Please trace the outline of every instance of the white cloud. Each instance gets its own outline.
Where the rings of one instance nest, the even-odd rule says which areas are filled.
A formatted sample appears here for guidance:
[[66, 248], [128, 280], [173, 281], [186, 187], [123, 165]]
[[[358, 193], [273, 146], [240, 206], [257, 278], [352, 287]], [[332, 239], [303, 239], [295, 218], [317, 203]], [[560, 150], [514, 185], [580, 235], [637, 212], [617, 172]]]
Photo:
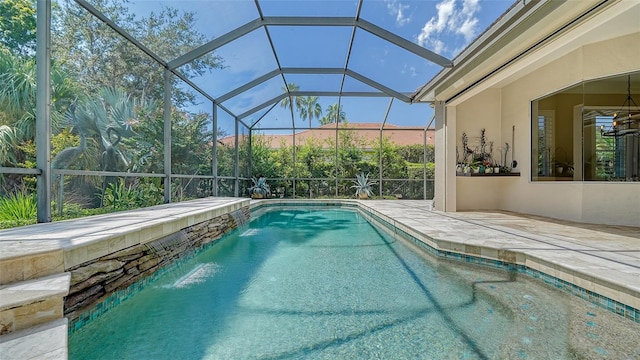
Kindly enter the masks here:
[[417, 76], [417, 70], [415, 66], [411, 66], [406, 64], [404, 64], [403, 68], [401, 71], [402, 74], [407, 74], [411, 77], [413, 77]]
[[396, 24], [399, 26], [403, 26], [411, 21], [411, 17], [407, 16], [405, 11], [409, 9], [409, 5], [403, 4], [396, 0], [385, 0], [388, 10], [390, 14], [396, 17]]
[[435, 52], [441, 54], [448, 51], [447, 45], [442, 38], [446, 36], [456, 35], [464, 37], [464, 47], [475, 38], [479, 19], [475, 16], [480, 9], [479, 0], [443, 0], [436, 5], [437, 14], [427, 21], [421, 31], [416, 38], [419, 45], [424, 46], [431, 49]]

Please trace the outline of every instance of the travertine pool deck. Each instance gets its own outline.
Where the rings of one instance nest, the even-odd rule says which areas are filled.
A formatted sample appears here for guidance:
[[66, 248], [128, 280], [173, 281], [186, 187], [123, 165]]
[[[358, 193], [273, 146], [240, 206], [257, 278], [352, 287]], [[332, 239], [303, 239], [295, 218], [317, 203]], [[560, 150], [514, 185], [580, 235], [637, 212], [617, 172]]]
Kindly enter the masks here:
[[419, 201], [374, 201], [361, 201], [361, 206], [387, 218], [393, 219], [395, 226], [412, 234], [439, 250], [461, 253], [520, 264], [620, 302], [640, 310], [640, 218], [638, 227], [613, 226], [578, 223], [507, 212], [447, 212], [431, 211], [431, 202]]
[[[517, 263], [566, 281], [640, 310], [640, 227], [626, 227], [583, 224], [505, 212], [468, 212], [446, 213], [432, 210], [432, 201], [392, 200], [369, 200], [365, 201], [345, 200], [300, 200], [300, 204], [313, 204], [350, 203], [423, 241], [434, 249]], [[69, 221], [37, 225], [0, 231], [0, 277], [4, 279], [0, 284], [10, 284], [9, 279], [20, 281], [62, 272], [74, 265], [136, 243], [145, 243], [145, 239], [175, 231], [198, 222], [202, 218], [250, 204], [248, 199], [228, 198], [209, 198], [199, 200]], [[66, 319], [61, 319], [51, 324], [30, 329], [24, 338], [15, 333], [0, 337], [0, 353], [16, 355], [20, 358], [66, 358]], [[252, 207], [268, 204], [295, 204], [297, 200], [260, 200], [251, 202]], [[31, 351], [36, 348], [52, 350], [37, 354]], [[0, 285], [0, 297], [5, 286]]]

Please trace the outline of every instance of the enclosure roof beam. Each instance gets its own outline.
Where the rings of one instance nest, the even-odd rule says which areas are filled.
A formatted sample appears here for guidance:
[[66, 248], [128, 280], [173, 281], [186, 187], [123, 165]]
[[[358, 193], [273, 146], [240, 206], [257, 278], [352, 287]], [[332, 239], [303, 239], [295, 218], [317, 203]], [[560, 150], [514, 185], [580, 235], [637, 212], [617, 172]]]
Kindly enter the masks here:
[[357, 73], [351, 70], [346, 69], [345, 73], [350, 76], [357, 80], [362, 82], [385, 93], [390, 96], [407, 103], [410, 103], [411, 99], [406, 95], [391, 89], [364, 76]]
[[253, 129], [268, 113], [272, 111], [274, 107], [279, 103], [277, 102], [275, 102], [267, 112], [266, 112], [262, 115], [251, 125], [250, 130], [254, 130]]
[[283, 16], [272, 16], [270, 17], [264, 17], [263, 24], [267, 26], [353, 26], [355, 21], [354, 17], [327, 17]]
[[274, 70], [270, 72], [237, 88], [217, 98], [217, 101], [221, 103], [230, 99], [248, 90], [281, 74], [281, 71], [277, 70]]
[[[215, 99], [197, 85], [190, 80], [184, 75], [178, 72], [172, 72], [199, 93], [206, 98], [219, 107], [231, 116], [235, 118], [237, 117], [237, 115], [221, 104]], [[241, 123], [247, 127], [247, 124], [240, 120]]]
[[219, 37], [212, 40], [205, 44], [186, 53], [171, 61], [167, 64], [169, 69], [173, 70], [194, 60], [205, 55], [210, 52], [227, 44], [263, 26], [263, 21], [260, 19], [255, 19]]
[[[223, 95], [214, 100], [207, 95], [203, 95], [219, 104], [252, 88], [263, 83], [280, 74], [340, 74], [347, 75], [376, 89], [381, 91], [381, 93], [371, 92], [321, 92], [307, 91], [289, 92], [293, 96], [352, 96], [394, 97], [404, 102], [409, 102], [409, 96], [395, 91], [389, 88], [353, 71], [340, 68], [283, 68], [280, 70], [274, 70]], [[191, 85], [198, 90], [197, 86], [185, 80]]]
[[[355, 26], [399, 47], [434, 63], [448, 68], [453, 66], [452, 61], [440, 55], [360, 18], [346, 17], [280, 17], [276, 16], [259, 18], [249, 22], [197, 48], [190, 51], [167, 63], [168, 69], [173, 70], [209, 53], [263, 26]], [[140, 44], [133, 38], [122, 31], [122, 34], [146, 52], [145, 47]], [[164, 63], [158, 56], [148, 50], [148, 54], [158, 61]], [[88, 9], [92, 7], [83, 0], [76, 0]], [[103, 21], [111, 22], [96, 9], [96, 13], [104, 17]], [[116, 29], [117, 25], [109, 25]]]
[[388, 116], [390, 112], [393, 102], [394, 98], [391, 98], [390, 100], [384, 116], [383, 120], [381, 124], [380, 129], [382, 131], [387, 121]]
[[274, 102], [278, 102], [285, 98], [289, 96], [287, 93], [283, 93], [279, 95], [259, 105], [258, 105], [251, 109], [239, 115], [238, 114], [238, 118], [244, 118], [264, 108], [273, 104]]
[[329, 92], [307, 91], [298, 91], [294, 92], [290, 92], [290, 94], [284, 93], [279, 96], [272, 99], [261, 104], [237, 116], [240, 118], [244, 118], [251, 115], [256, 112], [270, 105], [274, 102], [276, 103], [284, 98], [289, 96], [293, 97], [300, 96], [331, 96], [354, 97], [390, 97], [390, 95], [382, 92]]
[[216, 99], [216, 103], [221, 103], [250, 89], [265, 82], [278, 75], [291, 73], [292, 74], [344, 74], [344, 69], [338, 68], [283, 68], [280, 70], [274, 70], [235, 89], [227, 93], [222, 95]]
[[178, 72], [171, 72], [175, 75], [190, 86], [204, 97], [213, 102], [215, 102], [215, 99], [210, 96], [207, 92], [202, 89], [183, 74], [182, 74]]
[[288, 67], [286, 68], [282, 68], [282, 72], [286, 74], [342, 74], [346, 71], [342, 68], [320, 68], [312, 67], [308, 68], [292, 67]]
[[382, 92], [350, 92], [328, 91], [298, 91], [290, 93], [293, 96], [321, 96], [326, 97], [331, 96], [354, 97], [390, 97], [390, 95]]
[[359, 18], [356, 22], [357, 26], [362, 29], [387, 41], [404, 49], [427, 60], [444, 67], [449, 68], [453, 67], [453, 62], [450, 60], [440, 55], [390, 32], [367, 21]]

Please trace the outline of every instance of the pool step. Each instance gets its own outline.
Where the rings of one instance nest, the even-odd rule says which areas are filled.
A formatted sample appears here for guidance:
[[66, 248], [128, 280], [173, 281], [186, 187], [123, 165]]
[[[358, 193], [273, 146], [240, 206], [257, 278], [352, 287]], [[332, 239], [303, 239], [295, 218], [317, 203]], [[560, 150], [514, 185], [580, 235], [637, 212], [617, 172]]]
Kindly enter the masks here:
[[68, 325], [66, 318], [60, 318], [26, 329], [22, 329], [6, 335], [0, 336], [0, 358], [5, 359], [68, 359], [67, 341]]
[[0, 339], [4, 335], [63, 318], [64, 297], [69, 293], [71, 274], [67, 272], [50, 275], [36, 279], [17, 282], [0, 286]]

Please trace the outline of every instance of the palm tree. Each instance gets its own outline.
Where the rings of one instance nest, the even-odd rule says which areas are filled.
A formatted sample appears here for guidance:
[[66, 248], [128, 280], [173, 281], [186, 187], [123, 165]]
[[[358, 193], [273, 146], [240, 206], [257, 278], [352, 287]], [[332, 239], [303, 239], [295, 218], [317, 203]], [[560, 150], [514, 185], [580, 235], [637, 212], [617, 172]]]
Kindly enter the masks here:
[[[294, 83], [288, 83], [286, 87], [282, 87], [282, 91], [286, 93], [295, 92], [295, 91], [299, 91], [299, 86]], [[286, 108], [290, 108], [290, 106], [291, 96], [287, 96], [280, 102], [280, 106], [286, 109]], [[295, 98], [294, 96], [294, 101], [296, 108], [296, 110], [299, 110], [301, 106], [301, 98], [296, 96]]]
[[18, 135], [15, 129], [6, 125], [0, 125], [0, 166], [9, 166], [9, 164], [15, 164], [16, 160], [16, 155], [15, 150], [18, 143]]
[[346, 113], [342, 110], [342, 106], [335, 103], [336, 104], [329, 105], [326, 110], [326, 115], [320, 119], [321, 126], [326, 124], [335, 123], [337, 118], [337, 122], [340, 123], [346, 122]]
[[[24, 58], [13, 55], [6, 48], [0, 48], [0, 120], [2, 124], [12, 127], [16, 130], [21, 139], [26, 140], [33, 139], [35, 135], [36, 108], [36, 67], [35, 60], [31, 58]], [[75, 83], [73, 83], [69, 75], [56, 66], [51, 69], [52, 108], [51, 117], [53, 129], [57, 129], [66, 109], [73, 101], [79, 92]]]
[[301, 97], [300, 100], [301, 105], [298, 110], [299, 114], [302, 119], [309, 119], [309, 127], [311, 127], [311, 122], [313, 118], [319, 118], [322, 113], [321, 105], [318, 102], [318, 96], [307, 96], [305, 97]]

